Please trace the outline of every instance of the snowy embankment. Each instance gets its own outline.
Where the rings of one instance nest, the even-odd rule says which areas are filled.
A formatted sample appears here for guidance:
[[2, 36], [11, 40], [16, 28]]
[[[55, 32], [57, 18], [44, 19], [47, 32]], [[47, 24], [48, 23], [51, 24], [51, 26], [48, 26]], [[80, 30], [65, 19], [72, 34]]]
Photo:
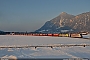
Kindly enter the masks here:
[[[0, 57], [14, 55], [12, 56], [16, 56], [18, 58], [90, 58], [90, 46], [82, 47], [78, 46], [80, 47], [77, 46], [77, 47], [72, 46], [74, 47], [54, 47], [53, 49], [49, 47], [37, 47], [36, 49], [32, 47], [30, 48], [11, 48], [13, 49], [9, 48], [0, 48]], [[33, 46], [38, 45], [47, 45], [62, 44], [90, 44], [90, 40], [86, 39], [75, 38], [63, 37], [52, 37], [38, 36], [15, 36], [4, 35], [0, 36], [0, 46], [14, 46], [29, 45], [35, 45]]]
[[89, 38], [90, 40], [90, 34], [86, 35], [83, 35], [83, 38]]

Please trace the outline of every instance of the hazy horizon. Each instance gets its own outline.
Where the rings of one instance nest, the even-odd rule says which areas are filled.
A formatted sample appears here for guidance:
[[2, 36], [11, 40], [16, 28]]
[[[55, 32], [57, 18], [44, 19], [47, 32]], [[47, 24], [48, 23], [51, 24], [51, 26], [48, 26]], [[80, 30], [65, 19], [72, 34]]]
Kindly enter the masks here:
[[54, 18], [60, 14], [62, 12], [66, 12], [73, 15], [77, 15], [85, 12], [89, 12], [90, 10], [90, 6], [89, 8], [90, 4], [90, 0], [0, 0], [0, 30], [5, 31], [20, 31], [18, 32], [22, 31], [26, 32], [24, 31], [32, 32], [38, 29], [45, 24], [45, 22], [50, 20]]

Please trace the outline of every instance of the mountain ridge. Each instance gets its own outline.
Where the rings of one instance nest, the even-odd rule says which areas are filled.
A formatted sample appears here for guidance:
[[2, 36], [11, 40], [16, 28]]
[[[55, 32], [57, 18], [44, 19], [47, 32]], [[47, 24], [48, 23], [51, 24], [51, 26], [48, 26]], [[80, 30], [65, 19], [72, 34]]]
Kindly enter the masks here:
[[[67, 31], [66, 30], [68, 31], [66, 32], [74, 31], [72, 32], [76, 31], [81, 32], [83, 31], [90, 32], [90, 26], [89, 28], [90, 24], [89, 25], [90, 21], [90, 12], [87, 12], [79, 14], [75, 16], [67, 13], [66, 12], [62, 12], [61, 14], [54, 18], [49, 21], [46, 22], [42, 27], [35, 31], [36, 32], [50, 33], [59, 33], [63, 30]], [[66, 28], [67, 27], [69, 28]]]

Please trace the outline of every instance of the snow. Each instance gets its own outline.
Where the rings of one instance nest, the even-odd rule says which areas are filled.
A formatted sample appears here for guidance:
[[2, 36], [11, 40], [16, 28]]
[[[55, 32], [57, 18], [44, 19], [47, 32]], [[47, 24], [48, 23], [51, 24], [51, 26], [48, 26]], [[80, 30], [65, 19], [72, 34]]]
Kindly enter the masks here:
[[9, 55], [6, 55], [2, 57], [1, 60], [2, 60], [14, 59], [12, 60], [17, 59], [17, 57], [12, 55], [8, 56]]
[[90, 34], [86, 35], [83, 35], [83, 38], [90, 38]]
[[61, 30], [61, 32], [68, 32], [70, 30]]
[[[71, 47], [52, 47], [54, 48], [46, 47], [38, 47], [35, 49], [34, 47], [28, 48], [0, 48], [0, 57], [9, 56], [16, 56], [18, 58], [90, 58], [90, 46], [82, 47], [84, 46], [76, 46], [78, 47], [73, 46]], [[41, 36], [21, 36], [15, 35], [17, 36], [11, 35], [1, 35], [0, 38], [0, 46], [15, 46], [30, 45], [35, 45], [33, 46], [38, 45], [50, 45], [65, 44], [90, 44], [90, 40], [88, 39], [75, 38], [63, 37], [55, 37]], [[90, 36], [89, 34], [88, 36]]]

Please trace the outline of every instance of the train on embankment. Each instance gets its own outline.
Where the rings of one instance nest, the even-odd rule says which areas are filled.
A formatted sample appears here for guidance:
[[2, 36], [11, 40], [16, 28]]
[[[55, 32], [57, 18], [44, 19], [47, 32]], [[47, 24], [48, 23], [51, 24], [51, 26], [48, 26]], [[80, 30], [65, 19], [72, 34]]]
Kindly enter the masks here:
[[78, 38], [82, 38], [82, 34], [78, 33], [25, 33], [21, 32], [23, 33], [17, 32], [10, 32], [9, 34], [9, 32], [5, 34], [0, 34], [1, 35], [14, 35], [27, 36], [46, 36], [59, 37], [67, 37]]
[[87, 33], [86, 32], [78, 33], [38, 33], [32, 32], [34, 33], [28, 32], [2, 32], [4, 33], [0, 33], [0, 35], [18, 35], [23, 36], [21, 35], [28, 36], [46, 36], [59, 37], [67, 37], [78, 38], [82, 38], [83, 36], [81, 35], [87, 35]]

